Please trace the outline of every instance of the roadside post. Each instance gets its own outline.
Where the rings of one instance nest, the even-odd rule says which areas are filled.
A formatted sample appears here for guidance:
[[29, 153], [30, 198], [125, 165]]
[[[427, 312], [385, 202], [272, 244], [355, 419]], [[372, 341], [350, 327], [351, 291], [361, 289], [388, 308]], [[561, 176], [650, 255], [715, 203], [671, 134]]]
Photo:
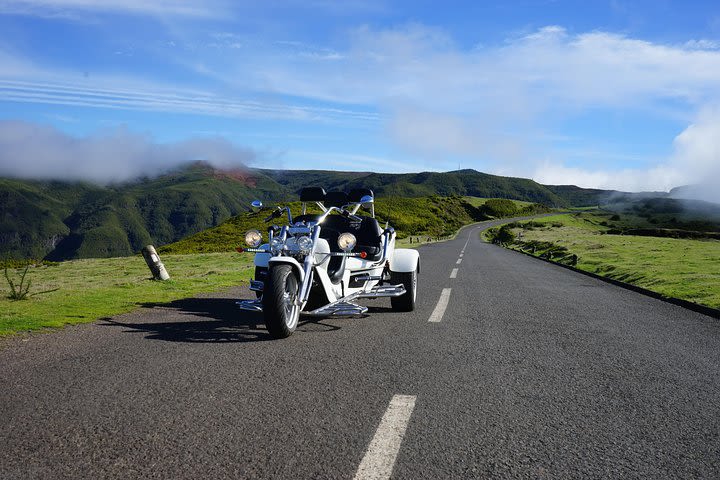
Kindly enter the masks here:
[[155, 280], [161, 280], [163, 281], [171, 279], [164, 265], [161, 261], [153, 245], [148, 245], [142, 249], [142, 254], [148, 266], [152, 273]]

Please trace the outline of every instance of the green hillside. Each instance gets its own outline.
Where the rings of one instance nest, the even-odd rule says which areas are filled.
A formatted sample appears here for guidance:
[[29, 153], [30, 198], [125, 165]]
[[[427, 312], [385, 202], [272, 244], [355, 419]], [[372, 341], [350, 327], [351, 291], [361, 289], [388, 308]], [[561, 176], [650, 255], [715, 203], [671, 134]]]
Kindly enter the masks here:
[[262, 173], [273, 179], [293, 192], [298, 192], [302, 187], [312, 184], [344, 190], [361, 187], [373, 189], [378, 197], [415, 197], [435, 195], [446, 196], [454, 195], [525, 200], [552, 206], [568, 206], [569, 204], [563, 196], [557, 194], [547, 187], [528, 179], [496, 176], [471, 170], [462, 170], [447, 172], [427, 172], [408, 174], [396, 174], [318, 171], [279, 171], [261, 170]]
[[70, 228], [64, 221], [74, 210], [82, 198], [92, 195], [103, 189], [82, 183], [40, 182], [0, 179], [0, 255], [13, 258], [41, 258], [54, 249], [61, 240], [70, 234]]
[[62, 260], [78, 258], [126, 256], [138, 251], [146, 244], [165, 244], [216, 225], [246, 209], [247, 204], [254, 198], [268, 199], [283, 195], [282, 188], [275, 182], [261, 174], [243, 174], [239, 172], [218, 172], [204, 164], [197, 163], [172, 174], [127, 184], [102, 187], [78, 183], [36, 182], [13, 180], [0, 180], [0, 256], [12, 258], [45, 258], [51, 260]]
[[[300, 188], [317, 184], [329, 190], [338, 189], [347, 191], [357, 187], [371, 188], [377, 193], [379, 217], [386, 215], [396, 221], [402, 233], [417, 234], [421, 232], [411, 229], [384, 199], [393, 198], [394, 205], [402, 205], [410, 212], [416, 203], [404, 204], [405, 199], [438, 196], [464, 196], [513, 199], [555, 207], [595, 205], [605, 198], [618, 197], [618, 192], [542, 185], [528, 179], [494, 176], [471, 170], [448, 172], [425, 172], [413, 174], [388, 174], [361, 172], [244, 170], [220, 171], [200, 161], [160, 177], [107, 186], [100, 186], [74, 182], [46, 182], [0, 179], [0, 259], [43, 258], [56, 261], [79, 258], [125, 256], [138, 251], [146, 244], [165, 245], [215, 226], [234, 216], [247, 211], [249, 202], [256, 198], [278, 202], [295, 200]], [[444, 224], [452, 219], [434, 221], [419, 214], [422, 233], [444, 232]], [[425, 211], [441, 208], [434, 204], [424, 204]]]
[[[387, 222], [396, 229], [399, 238], [404, 238], [410, 235], [426, 235], [437, 237], [451, 235], [462, 226], [485, 218], [481, 211], [459, 197], [434, 197], [406, 198], [391, 197], [376, 199], [376, 216], [381, 225]], [[192, 235], [172, 244], [161, 247], [159, 253], [183, 254], [233, 251], [238, 246], [242, 246], [245, 232], [251, 229], [256, 229], [265, 232], [268, 226], [263, 220], [269, 213], [271, 209], [267, 208], [257, 213], [244, 213], [234, 217], [216, 227]], [[300, 213], [300, 201], [287, 204], [295, 216]]]

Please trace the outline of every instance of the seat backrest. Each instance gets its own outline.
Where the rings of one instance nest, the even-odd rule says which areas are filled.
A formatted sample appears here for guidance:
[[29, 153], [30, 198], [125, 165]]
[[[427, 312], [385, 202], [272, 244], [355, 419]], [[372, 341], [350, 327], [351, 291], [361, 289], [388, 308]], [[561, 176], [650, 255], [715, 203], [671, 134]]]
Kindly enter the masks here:
[[355, 229], [349, 219], [340, 215], [334, 215], [332, 214], [327, 216], [321, 225], [320, 237], [325, 239], [328, 241], [331, 251], [340, 251], [337, 242], [338, 236], [342, 233], [347, 232], [354, 233]]
[[323, 187], [304, 187], [300, 192], [300, 201], [305, 202], [321, 202], [325, 201], [326, 193]]
[[362, 216], [362, 221], [358, 226], [357, 230], [354, 233], [357, 239], [358, 246], [359, 245], [375, 247], [379, 247], [381, 243], [381, 238], [383, 231], [375, 218]]
[[355, 203], [359, 203], [361, 199], [365, 196], [369, 196], [374, 198], [373, 190], [365, 188], [357, 188], [351, 190], [348, 195], [349, 201]]
[[331, 191], [326, 194], [324, 203], [326, 208], [333, 207], [342, 207], [349, 203], [348, 195], [344, 192], [340, 191]]

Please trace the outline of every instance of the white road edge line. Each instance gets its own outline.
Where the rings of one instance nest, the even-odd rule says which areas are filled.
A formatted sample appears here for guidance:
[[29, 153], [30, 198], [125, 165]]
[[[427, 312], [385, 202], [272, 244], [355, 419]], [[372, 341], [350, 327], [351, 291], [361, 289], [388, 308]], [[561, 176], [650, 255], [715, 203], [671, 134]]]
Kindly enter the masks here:
[[451, 279], [456, 278], [458, 273], [459, 268], [454, 268], [451, 273], [450, 276]]
[[461, 258], [457, 260], [456, 264], [460, 264], [462, 262], [462, 258]]
[[439, 299], [437, 304], [428, 321], [436, 323], [441, 321], [448, 304], [451, 291], [451, 288], [444, 288]]
[[359, 466], [354, 478], [356, 480], [372, 480], [389, 479], [391, 474], [415, 404], [416, 396], [406, 395], [394, 395], [369, 445], [365, 455]]

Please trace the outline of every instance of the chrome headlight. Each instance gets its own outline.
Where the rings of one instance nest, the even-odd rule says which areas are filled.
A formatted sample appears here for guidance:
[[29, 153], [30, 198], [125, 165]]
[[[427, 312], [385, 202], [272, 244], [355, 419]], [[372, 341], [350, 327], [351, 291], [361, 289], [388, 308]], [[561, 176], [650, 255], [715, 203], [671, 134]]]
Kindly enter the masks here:
[[356, 238], [353, 234], [345, 232], [339, 235], [338, 240], [338, 245], [340, 249], [347, 252], [353, 249], [356, 244]]
[[304, 253], [308, 253], [312, 250], [313, 243], [312, 239], [308, 236], [304, 235], [296, 238], [296, 244], [299, 250]]
[[270, 243], [271, 251], [273, 255], [277, 255], [278, 254], [283, 250], [284, 246], [284, 242], [281, 237], [273, 237]]
[[251, 230], [245, 233], [245, 242], [249, 247], [255, 248], [260, 245], [262, 241], [262, 237], [261, 233], [257, 230]]

